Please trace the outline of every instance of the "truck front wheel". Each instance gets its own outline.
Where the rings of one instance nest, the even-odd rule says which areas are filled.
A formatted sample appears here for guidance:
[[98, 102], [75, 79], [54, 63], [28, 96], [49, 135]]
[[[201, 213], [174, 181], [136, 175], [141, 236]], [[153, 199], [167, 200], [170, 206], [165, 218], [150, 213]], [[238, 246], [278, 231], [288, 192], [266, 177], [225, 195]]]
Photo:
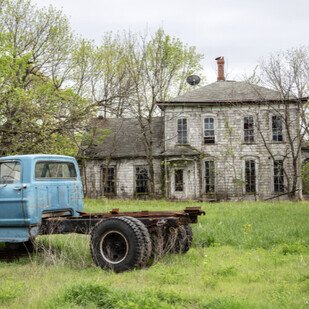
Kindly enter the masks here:
[[144, 239], [138, 226], [128, 218], [124, 217], [115, 217], [100, 222], [94, 227], [91, 233], [91, 254], [96, 265], [104, 269], [111, 269], [116, 272], [120, 272], [132, 269], [139, 266], [144, 250]]

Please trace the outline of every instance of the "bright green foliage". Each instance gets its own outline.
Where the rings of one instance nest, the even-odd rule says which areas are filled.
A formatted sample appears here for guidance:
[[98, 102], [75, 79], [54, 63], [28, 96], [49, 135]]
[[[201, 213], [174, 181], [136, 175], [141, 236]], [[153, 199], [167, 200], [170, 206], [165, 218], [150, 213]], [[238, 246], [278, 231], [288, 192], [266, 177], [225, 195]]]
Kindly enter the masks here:
[[73, 92], [68, 87], [64, 88], [69, 78], [69, 73], [71, 69], [70, 55], [75, 45], [74, 39], [66, 18], [62, 13], [52, 8], [44, 9], [39, 9], [26, 0], [8, 0], [3, 2], [2, 9], [0, 13], [0, 148], [0, 155], [19, 153], [51, 153], [76, 154], [76, 146], [71, 141], [71, 137], [78, 128], [83, 127], [86, 116], [92, 115], [89, 103]]
[[193, 308], [213, 308], [217, 309], [234, 308], [307, 308], [309, 300], [309, 229], [308, 224], [309, 202], [294, 203], [290, 202], [266, 203], [260, 202], [224, 203], [212, 204], [191, 202], [142, 201], [98, 200], [86, 200], [86, 211], [101, 212], [116, 208], [123, 210], [180, 210], [187, 206], [202, 206], [207, 215], [200, 218], [200, 224], [193, 225], [194, 243], [188, 253], [183, 255], [169, 255], [148, 269], [133, 271], [117, 274], [94, 267], [90, 256], [88, 235], [54, 235], [38, 237], [39, 251], [32, 256], [13, 263], [0, 262], [0, 276], [4, 281], [0, 293], [1, 307], [8, 308]]
[[143, 131], [147, 137], [145, 142], [150, 158], [152, 151], [151, 131], [149, 134], [151, 119], [156, 113], [156, 101], [169, 98], [186, 90], [186, 77], [201, 70], [200, 62], [202, 57], [195, 49], [184, 44], [178, 39], [170, 37], [160, 28], [153, 37], [134, 35], [127, 31], [122, 34], [105, 33], [101, 44], [97, 46], [91, 41], [80, 38], [73, 34], [66, 15], [52, 7], [46, 8], [38, 8], [29, 0], [2, 0], [0, 14], [0, 155], [19, 153], [58, 153], [74, 155], [81, 152], [81, 136], [86, 128], [92, 128], [89, 122], [96, 114], [99, 107], [104, 116], [127, 117], [147, 117], [148, 127], [143, 124]]

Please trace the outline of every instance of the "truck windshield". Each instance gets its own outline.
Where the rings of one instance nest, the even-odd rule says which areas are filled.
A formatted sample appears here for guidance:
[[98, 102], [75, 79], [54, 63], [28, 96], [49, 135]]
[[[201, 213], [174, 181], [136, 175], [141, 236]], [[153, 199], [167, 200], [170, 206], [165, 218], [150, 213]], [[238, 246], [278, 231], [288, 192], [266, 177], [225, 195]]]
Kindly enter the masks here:
[[19, 162], [0, 162], [0, 184], [9, 184], [16, 183], [20, 181], [21, 171], [21, 167]]

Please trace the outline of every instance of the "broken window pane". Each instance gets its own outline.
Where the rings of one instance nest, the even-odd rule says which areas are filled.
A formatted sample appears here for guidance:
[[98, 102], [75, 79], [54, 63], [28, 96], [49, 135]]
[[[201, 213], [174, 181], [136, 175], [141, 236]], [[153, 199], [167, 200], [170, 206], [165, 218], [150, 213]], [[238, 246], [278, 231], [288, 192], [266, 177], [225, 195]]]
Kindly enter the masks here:
[[254, 120], [252, 116], [246, 116], [248, 117], [244, 117], [244, 142], [249, 143], [253, 143], [254, 141]]
[[147, 194], [148, 192], [148, 183], [149, 179], [148, 174], [148, 168], [145, 166], [137, 166], [135, 169], [136, 186], [135, 190], [137, 194]]
[[102, 170], [103, 186], [104, 194], [115, 194], [116, 190], [115, 173], [115, 167], [103, 167]]

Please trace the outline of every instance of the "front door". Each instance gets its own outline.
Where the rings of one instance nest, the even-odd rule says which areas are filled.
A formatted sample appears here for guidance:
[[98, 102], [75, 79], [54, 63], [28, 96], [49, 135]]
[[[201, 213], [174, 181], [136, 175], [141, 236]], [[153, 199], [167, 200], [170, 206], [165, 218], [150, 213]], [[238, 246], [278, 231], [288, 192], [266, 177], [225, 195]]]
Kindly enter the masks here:
[[14, 227], [27, 225], [27, 215], [23, 206], [23, 189], [21, 175], [21, 163], [18, 161], [0, 161], [0, 227], [5, 227], [14, 226]]

